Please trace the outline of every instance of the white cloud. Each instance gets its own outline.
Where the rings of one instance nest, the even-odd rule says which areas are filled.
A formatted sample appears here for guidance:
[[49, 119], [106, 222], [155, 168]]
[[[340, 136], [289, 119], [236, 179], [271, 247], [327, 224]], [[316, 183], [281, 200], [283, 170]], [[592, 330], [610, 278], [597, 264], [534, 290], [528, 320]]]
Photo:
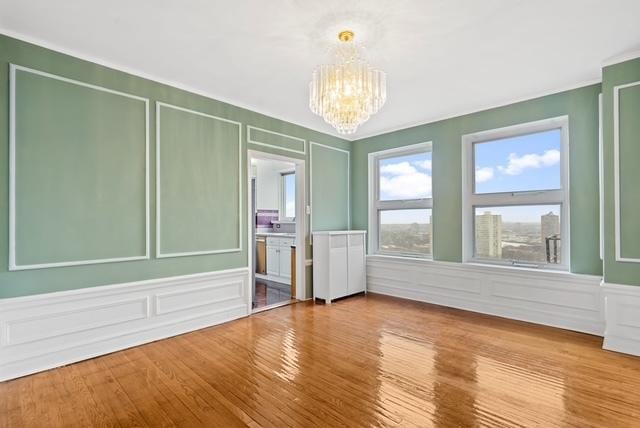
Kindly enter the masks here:
[[413, 163], [414, 165], [419, 167], [423, 169], [430, 170], [432, 169], [432, 162], [430, 159], [426, 159], [423, 161], [417, 161]]
[[432, 183], [431, 177], [426, 174], [418, 172], [408, 174], [391, 176], [381, 176], [380, 181], [380, 188], [381, 194], [384, 199], [390, 198], [395, 199], [411, 199], [431, 197]]
[[418, 171], [410, 163], [405, 161], [406, 162], [402, 162], [391, 164], [385, 165], [380, 168], [381, 173], [395, 176], [398, 175], [405, 175], [415, 173]]
[[407, 161], [385, 165], [380, 168], [380, 188], [382, 199], [413, 199], [431, 197], [432, 189], [432, 181], [431, 176], [423, 172], [420, 172]]
[[475, 181], [478, 183], [486, 182], [494, 178], [494, 169], [491, 167], [483, 167], [481, 168], [477, 168], [476, 170], [475, 177]]
[[508, 166], [498, 166], [499, 171], [508, 175], [520, 175], [525, 169], [532, 168], [538, 168], [550, 166], [557, 164], [560, 160], [560, 151], [555, 149], [545, 151], [543, 155], [535, 154], [526, 154], [522, 156], [518, 156], [514, 153], [511, 153], [508, 158]]

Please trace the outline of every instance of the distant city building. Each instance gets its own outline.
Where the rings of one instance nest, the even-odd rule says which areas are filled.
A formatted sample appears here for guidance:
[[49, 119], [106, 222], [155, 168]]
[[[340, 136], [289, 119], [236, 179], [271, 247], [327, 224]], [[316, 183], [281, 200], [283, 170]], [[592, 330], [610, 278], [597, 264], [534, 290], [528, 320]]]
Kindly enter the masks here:
[[552, 212], [541, 216], [541, 240], [545, 248], [546, 260], [549, 263], [559, 263], [560, 259], [559, 249], [560, 237], [560, 217]]
[[560, 234], [560, 217], [552, 212], [541, 216], [541, 242], [544, 243], [546, 238], [553, 237]]
[[476, 257], [502, 258], [502, 220], [501, 215], [495, 215], [488, 211], [480, 215], [476, 215], [476, 226], [475, 230], [476, 240]]

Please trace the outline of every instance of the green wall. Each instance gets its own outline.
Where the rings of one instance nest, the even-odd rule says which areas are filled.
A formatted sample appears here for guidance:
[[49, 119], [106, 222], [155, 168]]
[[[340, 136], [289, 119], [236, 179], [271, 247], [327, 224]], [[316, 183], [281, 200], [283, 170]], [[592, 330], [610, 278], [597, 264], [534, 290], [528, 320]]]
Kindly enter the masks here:
[[368, 223], [367, 207], [368, 153], [376, 151], [429, 141], [433, 141], [433, 233], [434, 259], [459, 263], [462, 259], [462, 223], [461, 176], [462, 136], [470, 133], [565, 115], [569, 115], [570, 142], [571, 270], [576, 273], [600, 275], [602, 269], [599, 254], [598, 156], [598, 96], [601, 88], [598, 84], [501, 107], [397, 131], [356, 141], [352, 147], [352, 224], [354, 229], [367, 229]]
[[[603, 140], [604, 144], [605, 228], [605, 252], [604, 275], [605, 282], [623, 284], [640, 285], [640, 169], [637, 164], [640, 160], [640, 58], [603, 68]], [[639, 84], [619, 89], [619, 155], [620, 213], [620, 235], [616, 238], [615, 227], [616, 222], [614, 177], [615, 176], [614, 141], [614, 87], [639, 82]], [[629, 261], [616, 261], [616, 239], [620, 242], [620, 257]]]
[[[0, 35], [0, 166], [0, 200], [5, 201], [0, 207], [0, 298], [4, 298], [186, 274], [242, 267], [247, 265], [246, 148], [306, 159], [308, 187], [310, 166], [309, 141], [350, 151], [347, 141], [228, 104], [62, 54]], [[148, 173], [149, 222], [149, 259], [95, 264], [9, 271], [9, 81], [10, 63], [143, 98], [149, 99], [149, 144], [148, 169], [144, 163], [141, 103], [30, 75], [19, 80], [17, 103], [19, 133], [17, 143], [25, 142], [16, 152], [16, 240], [18, 265], [61, 262], [72, 259], [134, 257], [145, 254], [145, 221], [144, 174]], [[227, 249], [237, 242], [237, 226], [240, 221], [242, 251], [179, 257], [156, 258], [156, 101], [241, 123], [241, 151], [237, 153], [237, 134], [232, 125], [162, 109], [161, 192], [164, 235], [162, 253], [193, 252]], [[315, 216], [319, 224], [339, 224], [348, 210], [347, 201], [341, 202], [330, 195], [315, 194], [313, 203], [328, 208]], [[253, 136], [274, 147], [247, 143], [247, 125], [307, 140], [307, 149], [301, 154], [277, 148], [299, 148], [298, 140], [258, 132]], [[336, 166], [314, 158], [314, 181], [321, 183]], [[339, 171], [345, 177], [341, 187], [348, 187], [347, 171]], [[202, 200], [198, 189], [214, 196]], [[211, 218], [202, 219], [202, 212], [212, 212]], [[180, 135], [178, 128], [190, 130], [188, 135]], [[238, 202], [242, 204], [242, 215], [237, 216]], [[312, 256], [307, 236], [307, 258]], [[239, 179], [242, 195], [236, 194]], [[309, 274], [306, 287], [310, 291], [311, 279]], [[55, 105], [46, 105], [47, 100], [55, 100]]]
[[[313, 159], [311, 165], [313, 174], [312, 189], [312, 218], [312, 231], [341, 230], [350, 228], [350, 155], [348, 151], [337, 149], [314, 143], [310, 148]], [[327, 169], [327, 165], [332, 166]]]
[[16, 266], [51, 264], [117, 258], [144, 257], [147, 251], [146, 242], [145, 164], [146, 160], [146, 103], [143, 99], [127, 97], [90, 88], [20, 69], [15, 69], [16, 117], [15, 175], [16, 181], [16, 222], [15, 262]]
[[[371, 152], [428, 141], [433, 141], [434, 251], [435, 260], [461, 262], [461, 221], [461, 137], [465, 134], [563, 115], [569, 115], [570, 139], [571, 272], [602, 275], [602, 263], [599, 258], [598, 155], [598, 94], [603, 93], [605, 240], [604, 274], [606, 282], [640, 285], [640, 263], [616, 262], [614, 235], [613, 86], [640, 81], [640, 59], [603, 68], [603, 83], [355, 141], [347, 141], [185, 91], [108, 68], [0, 35], [0, 130], [0, 164], [5, 171], [0, 177], [0, 200], [7, 201], [0, 210], [0, 298], [34, 294], [246, 266], [246, 176], [247, 148], [307, 160], [307, 203], [313, 206], [310, 229], [317, 230], [344, 228], [367, 229], [367, 155]], [[634, 162], [640, 155], [638, 110], [640, 106], [640, 86], [620, 92], [621, 245], [623, 257], [640, 258], [640, 191], [640, 173]], [[17, 80], [16, 119], [19, 146], [16, 150], [16, 264], [21, 265], [144, 256], [148, 244], [149, 259], [118, 262], [9, 271], [9, 76], [11, 63], [127, 94], [135, 98], [94, 91], [24, 72]], [[162, 107], [160, 208], [156, 196], [156, 101], [240, 123], [240, 149], [237, 153], [238, 125]], [[159, 207], [163, 216], [161, 253], [220, 252], [213, 254], [157, 258], [156, 212]], [[144, 103], [134, 97], [148, 99], [148, 166], [144, 150]], [[145, 172], [148, 176], [148, 223], [146, 219]], [[310, 234], [306, 236], [306, 255], [311, 258]], [[240, 241], [243, 251], [224, 252]], [[308, 268], [307, 290], [311, 292], [311, 272]], [[214, 196], [202, 200], [203, 192]]]

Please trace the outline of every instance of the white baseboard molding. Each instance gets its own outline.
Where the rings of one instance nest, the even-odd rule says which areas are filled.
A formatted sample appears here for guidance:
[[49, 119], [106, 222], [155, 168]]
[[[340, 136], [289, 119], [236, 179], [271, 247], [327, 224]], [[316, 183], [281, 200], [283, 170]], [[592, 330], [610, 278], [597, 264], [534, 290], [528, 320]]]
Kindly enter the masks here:
[[251, 310], [248, 293], [249, 269], [242, 268], [229, 270], [142, 281], [0, 300], [0, 382], [157, 340], [203, 328], [249, 315]]
[[602, 287], [604, 297], [606, 325], [603, 348], [609, 350], [633, 355], [640, 356], [640, 286], [603, 283]]
[[604, 307], [601, 295], [600, 277], [557, 272], [510, 268], [484, 265], [455, 263], [382, 256], [367, 256], [367, 289], [371, 292], [414, 300], [566, 329], [602, 336], [604, 332]]

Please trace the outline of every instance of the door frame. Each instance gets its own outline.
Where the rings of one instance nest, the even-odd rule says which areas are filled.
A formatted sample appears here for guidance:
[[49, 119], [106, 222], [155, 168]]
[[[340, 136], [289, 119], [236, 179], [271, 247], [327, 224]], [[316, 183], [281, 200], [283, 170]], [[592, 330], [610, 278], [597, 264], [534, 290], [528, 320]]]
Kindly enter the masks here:
[[[296, 230], [295, 234], [296, 250], [296, 296], [292, 296], [299, 300], [306, 300], [306, 247], [307, 221], [306, 180], [306, 160], [287, 156], [274, 154], [253, 149], [247, 150], [247, 182], [250, 190], [252, 177], [251, 168], [251, 159], [274, 160], [289, 162], [295, 164], [296, 182]], [[252, 308], [252, 298], [255, 273], [253, 265], [255, 247], [253, 241], [254, 215], [252, 208], [251, 192], [247, 192], [247, 214], [248, 220], [247, 224], [248, 262], [250, 273], [250, 280], [248, 286], [248, 290], [249, 308]]]

